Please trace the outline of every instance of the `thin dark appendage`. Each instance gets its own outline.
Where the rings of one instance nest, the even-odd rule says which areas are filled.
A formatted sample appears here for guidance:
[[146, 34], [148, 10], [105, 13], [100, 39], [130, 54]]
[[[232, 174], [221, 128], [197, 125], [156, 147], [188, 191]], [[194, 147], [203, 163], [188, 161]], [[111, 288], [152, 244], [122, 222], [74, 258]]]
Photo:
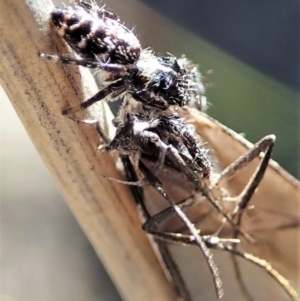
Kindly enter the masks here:
[[201, 192], [202, 195], [216, 208], [218, 212], [222, 214], [227, 221], [243, 236], [244, 236], [246, 240], [251, 241], [249, 242], [253, 241], [252, 237], [242, 230], [243, 229], [238, 228], [232, 220], [230, 216], [225, 213], [223, 209], [209, 194], [203, 184], [201, 180], [196, 173], [193, 172], [185, 163], [181, 157], [176, 149], [171, 145], [170, 145], [168, 149], [168, 153], [172, 161], [178, 163], [176, 164], [175, 164], [179, 169], [195, 186], [197, 191]]
[[[148, 218], [146, 222], [144, 223], [143, 227], [147, 233], [149, 229], [153, 229], [154, 225], [158, 224], [171, 218], [176, 216], [176, 212], [171, 208], [173, 207], [169, 207], [165, 209]], [[188, 210], [186, 209], [193, 207], [197, 201], [189, 197], [179, 203], [177, 203], [177, 206], [183, 211]]]
[[[234, 256], [238, 256], [256, 265], [264, 270], [284, 289], [292, 301], [300, 301], [298, 294], [289, 283], [289, 281], [276, 270], [272, 267], [270, 263], [265, 260], [248, 253], [240, 251], [227, 244], [227, 242], [231, 244], [230, 237], [227, 241], [226, 237], [224, 240], [220, 239], [220, 241], [211, 241], [211, 238], [215, 237], [205, 236], [204, 235], [203, 239], [207, 245], [207, 247], [217, 249], [231, 253]], [[190, 238], [186, 237], [184, 241], [189, 245], [198, 245], [194, 238], [194, 236], [190, 235], [183, 235], [186, 236], [190, 236]], [[169, 241], [169, 239], [165, 239]]]
[[220, 174], [218, 181], [225, 177], [230, 178], [237, 172], [247, 165], [252, 161], [259, 156], [261, 152], [266, 150], [271, 144], [274, 144], [275, 140], [275, 136], [273, 135], [268, 135], [263, 138], [255, 144], [251, 150], [246, 154], [242, 156], [225, 168]]
[[[264, 175], [269, 163], [273, 149], [275, 140], [272, 136], [268, 136], [260, 140], [249, 153], [245, 156], [246, 160], [244, 161], [249, 163], [254, 159], [259, 156], [262, 151], [266, 151], [260, 163], [255, 172], [243, 190], [237, 198], [238, 200], [237, 205], [233, 211], [232, 218], [236, 218], [236, 225], [239, 227], [241, 224], [243, 214], [249, 203], [255, 191], [258, 187]], [[243, 279], [237, 259], [235, 256], [236, 253], [232, 252], [232, 259], [236, 276], [240, 284], [241, 289], [245, 296], [248, 301], [254, 301]], [[231, 248], [237, 252], [237, 244], [232, 244]], [[233, 237], [235, 238], [239, 237], [237, 231], [234, 231]], [[275, 279], [286, 289], [280, 281], [280, 279]], [[246, 165], [242, 164], [239, 168], [243, 168]], [[265, 269], [269, 272], [267, 268]], [[273, 277], [275, 276], [271, 274]]]
[[139, 167], [144, 176], [150, 184], [154, 187], [156, 191], [160, 193], [169, 203], [178, 216], [184, 223], [187, 227], [194, 238], [196, 243], [200, 249], [206, 259], [213, 278], [215, 288], [218, 298], [221, 298], [223, 294], [222, 282], [219, 276], [219, 271], [216, 265], [213, 260], [212, 255], [210, 251], [206, 246], [198, 231], [178, 205], [164, 192], [161, 182], [155, 177], [153, 173], [151, 173], [145, 165], [140, 161]]
[[[235, 253], [232, 253], [230, 254], [232, 259], [235, 276], [236, 278], [242, 293], [247, 301], [255, 301], [252, 296], [251, 293], [247, 287], [247, 286], [242, 276], [241, 269], [240, 269], [238, 261], [237, 261]], [[235, 249], [236, 251], [236, 248]]]
[[[233, 219], [237, 215], [241, 214], [247, 206], [252, 196], [262, 180], [269, 163], [274, 146], [275, 139], [271, 136], [267, 136], [260, 141], [256, 144], [258, 152], [252, 152], [255, 154], [259, 155], [259, 152], [266, 151], [262, 159], [260, 164], [254, 174], [250, 180], [239, 196], [240, 200], [237, 205], [237, 206], [233, 212]], [[249, 164], [252, 160], [252, 156], [245, 157], [250, 159]]]
[[[138, 182], [139, 180], [132, 164], [128, 155], [119, 154], [123, 164], [126, 177], [130, 182]], [[144, 203], [143, 198], [144, 200], [144, 195], [142, 187], [138, 186], [131, 186], [133, 185], [129, 186], [132, 193], [137, 204], [141, 206], [144, 217], [147, 219], [151, 216], [150, 215]]]
[[[269, 163], [274, 145], [275, 139], [275, 135], [270, 135], [265, 137], [255, 144], [249, 152], [242, 156], [231, 164], [221, 172], [219, 178], [214, 182], [212, 187], [217, 186], [221, 179], [225, 177], [231, 178], [240, 170], [248, 165], [252, 161], [259, 156], [261, 152], [266, 151], [266, 152], [263, 156], [262, 160], [256, 171], [243, 190], [240, 195], [234, 198], [237, 200], [237, 204], [233, 211], [231, 216], [231, 220], [236, 219], [235, 226], [236, 224], [234, 236], [235, 238], [239, 233], [240, 226], [242, 217], [244, 210], [247, 206], [253, 195], [255, 191], [259, 185], [264, 175]], [[251, 238], [248, 242], [254, 243], [255, 241]]]
[[289, 281], [276, 270], [265, 260], [248, 253], [242, 252], [231, 246], [225, 245], [223, 247], [222, 245], [222, 250], [230, 252], [233, 256], [235, 255], [240, 257], [252, 263], [265, 270], [286, 292], [292, 301], [300, 301], [298, 294], [289, 283]]
[[[270, 135], [265, 137], [255, 144], [253, 148], [246, 154], [224, 169], [219, 178], [218, 181], [223, 177], [227, 176], [231, 177], [237, 172], [248, 164], [253, 160], [259, 156], [262, 151], [267, 151], [263, 156], [261, 161], [255, 172], [239, 196], [235, 197], [237, 200], [237, 204], [233, 211], [231, 218], [237, 220], [235, 224], [239, 228], [241, 223], [242, 215], [244, 211], [248, 205], [255, 191], [258, 187], [264, 175], [269, 163], [274, 145], [275, 137], [272, 135]], [[236, 238], [239, 234], [235, 227], [234, 238]]]
[[[164, 264], [167, 270], [171, 277], [172, 285], [177, 295], [181, 298], [186, 301], [192, 301], [192, 299], [187, 288], [184, 280], [182, 277], [177, 265], [172, 256], [165, 242], [161, 238], [156, 236], [148, 233], [153, 236], [156, 243], [160, 251], [163, 260], [162, 264]], [[144, 201], [143, 188], [136, 186], [130, 186], [130, 189], [138, 206], [140, 206], [142, 213], [143, 217], [146, 221], [146, 224], [151, 217], [145, 205]], [[120, 154], [120, 155], [128, 181], [133, 182], [138, 182], [139, 180], [135, 171], [134, 167], [130, 161], [129, 156]], [[108, 139], [103, 139], [103, 135], [101, 134], [102, 139], [108, 144], [109, 143]], [[157, 228], [153, 225], [154, 229]], [[146, 232], [143, 227], [144, 232]]]
[[169, 146], [167, 154], [168, 153], [169, 157], [172, 162], [176, 162], [177, 164], [173, 163], [195, 186], [198, 193], [199, 192], [209, 201], [218, 212], [224, 216], [225, 220], [248, 241], [250, 242], [254, 242], [253, 238], [247, 233], [242, 229], [237, 227], [236, 225], [229, 215], [224, 212], [223, 208], [212, 198], [208, 192], [208, 189], [204, 186], [203, 182], [199, 179], [198, 175], [193, 172], [185, 163], [178, 153], [178, 152], [173, 146]]
[[[252, 161], [259, 156], [261, 152], [266, 151], [262, 158], [260, 163], [255, 172], [241, 193], [234, 199], [237, 199], [237, 204], [233, 211], [232, 215], [232, 219], [236, 218], [236, 226], [239, 228], [241, 224], [243, 214], [249, 203], [255, 191], [258, 187], [264, 175], [269, 163], [274, 145], [275, 137], [272, 135], [265, 137], [255, 144], [253, 148], [245, 155], [241, 157], [237, 160], [231, 164], [225, 169], [221, 172], [218, 182], [219, 182], [221, 178], [227, 177], [230, 178], [234, 176], [237, 172], [248, 165]], [[236, 276], [240, 284], [242, 290], [247, 300], [252, 301], [253, 299], [244, 282], [242, 278], [240, 268], [235, 256], [233, 255], [238, 253], [237, 249], [237, 244], [233, 243], [231, 247], [232, 253], [231, 251]], [[235, 230], [232, 238], [237, 238], [239, 233]], [[275, 279], [281, 284], [282, 284], [279, 279]], [[264, 268], [268, 271], [266, 267]]]
[[[47, 54], [39, 52], [39, 57], [64, 64], [70, 64], [90, 68], [96, 68], [105, 71], [109, 72], [114, 75], [109, 79], [116, 79], [121, 77], [125, 75], [126, 71], [125, 67], [119, 64], [105, 64], [101, 62], [96, 60], [78, 59], [72, 58], [65, 56], [60, 56]], [[89, 99], [78, 105], [79, 106], [72, 107], [62, 111], [62, 115], [70, 115], [87, 108], [97, 102], [100, 101], [108, 96], [113, 93], [115, 98], [116, 97], [123, 92], [128, 88], [124, 80], [120, 80], [114, 83], [113, 83], [101, 90]]]
[[112, 93], [121, 94], [123, 91], [123, 87], [121, 81], [116, 82], [118, 83], [114, 83], [106, 87], [87, 100], [83, 102], [77, 106], [72, 107], [62, 111], [63, 116], [64, 115], [70, 115], [82, 110], [86, 109], [97, 102], [102, 100], [108, 96]]
[[126, 69], [123, 65], [117, 64], [104, 63], [98, 60], [86, 59], [78, 59], [67, 56], [64, 56], [60, 55], [60, 56], [48, 54], [40, 52], [39, 51], [39, 56], [44, 59], [64, 64], [68, 64], [85, 67], [87, 68], [98, 69], [109, 72], [118, 73], [116, 74], [120, 77], [122, 76], [126, 73]]
[[201, 189], [199, 190], [206, 199], [216, 208], [218, 212], [222, 214], [226, 221], [234, 228], [236, 232], [240, 234], [248, 241], [253, 243], [254, 241], [252, 237], [246, 232], [238, 226], [234, 222], [231, 216], [226, 213], [223, 209], [209, 194], [206, 188], [202, 185], [201, 184]]
[[[240, 194], [238, 198], [241, 199], [240, 200], [234, 210], [232, 216], [233, 220], [236, 216], [236, 226], [240, 227], [242, 219], [243, 214], [249, 203], [255, 191], [258, 187], [264, 175], [269, 163], [273, 149], [274, 145], [274, 140], [270, 139], [267, 140], [263, 140], [263, 142], [267, 142], [268, 146], [264, 143], [260, 144], [261, 151], [267, 147], [267, 151], [264, 155], [262, 160], [256, 171], [244, 189]], [[238, 237], [238, 233], [235, 229], [234, 238]]]

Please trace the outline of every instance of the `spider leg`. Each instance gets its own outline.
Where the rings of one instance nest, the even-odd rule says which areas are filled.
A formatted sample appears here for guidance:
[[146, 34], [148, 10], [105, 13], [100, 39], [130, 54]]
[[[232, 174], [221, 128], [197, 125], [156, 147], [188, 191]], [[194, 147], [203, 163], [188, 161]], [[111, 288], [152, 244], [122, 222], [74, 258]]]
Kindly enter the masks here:
[[127, 86], [123, 83], [125, 82], [121, 80], [116, 82], [115, 82], [104, 88], [87, 100], [76, 106], [63, 110], [62, 113], [64, 115], [72, 115], [79, 111], [83, 110], [89, 107], [95, 103], [102, 100], [111, 94], [111, 98], [114, 98], [118, 96], [124, 92], [127, 88]]
[[41, 52], [39, 52], [39, 56], [44, 59], [64, 64], [68, 64], [85, 67], [88, 68], [99, 69], [105, 71], [110, 72], [114, 75], [112, 79], [115, 79], [120, 78], [125, 75], [126, 71], [126, 69], [123, 65], [119, 64], [104, 63], [96, 59], [88, 59], [86, 58], [82, 59], [78, 59], [67, 56], [46, 54]]
[[[126, 72], [126, 68], [122, 65], [118, 64], [102, 63], [101, 61], [88, 59], [78, 59], [65, 56], [60, 56], [47, 54], [39, 52], [39, 56], [42, 58], [65, 64], [71, 64], [84, 67], [92, 68], [96, 68], [109, 73], [109, 77], [106, 78], [107, 81], [115, 80], [120, 78], [124, 76]], [[77, 106], [63, 110], [63, 115], [71, 115], [77, 112], [85, 109], [97, 102], [105, 98], [110, 95], [112, 99], [116, 98], [128, 88], [129, 83], [125, 80], [119, 80], [114, 82], [101, 90], [89, 99]], [[89, 122], [88, 120], [85, 122]]]
[[[111, 141], [111, 140], [105, 133], [100, 125], [100, 124], [98, 121], [96, 124], [96, 130], [101, 140], [102, 139], [105, 143], [107, 146]], [[99, 150], [99, 147], [98, 148]]]

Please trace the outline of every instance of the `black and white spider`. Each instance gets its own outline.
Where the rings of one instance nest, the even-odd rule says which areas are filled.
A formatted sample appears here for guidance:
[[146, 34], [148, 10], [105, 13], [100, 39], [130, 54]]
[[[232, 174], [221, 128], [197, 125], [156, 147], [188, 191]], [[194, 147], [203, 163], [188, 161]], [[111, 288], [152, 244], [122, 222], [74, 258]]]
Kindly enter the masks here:
[[[122, 154], [131, 155], [135, 168], [141, 171], [145, 179], [170, 203], [171, 207], [185, 224], [206, 258], [212, 274], [218, 297], [222, 295], [221, 281], [218, 274], [218, 270], [207, 246], [209, 239], [205, 241], [200, 237], [199, 232], [176, 203], [165, 192], [162, 184], [156, 176], [163, 165], [168, 163], [179, 170], [194, 186], [194, 191], [200, 191], [204, 193], [201, 177], [208, 178], [210, 174], [210, 160], [206, 151], [190, 126], [172, 110], [173, 107], [194, 106], [200, 108], [205, 108], [204, 89], [199, 71], [195, 65], [185, 57], [177, 58], [171, 55], [165, 56], [155, 55], [151, 50], [142, 48], [134, 33], [123, 25], [116, 14], [94, 4], [80, 0], [76, 0], [74, 6], [54, 9], [51, 14], [51, 20], [58, 32], [76, 53], [78, 58], [40, 53], [40, 57], [65, 64], [71, 64], [96, 69], [104, 88], [92, 97], [76, 107], [69, 108], [63, 111], [64, 115], [72, 116], [76, 112], [87, 108], [98, 101], [105, 100], [112, 101], [122, 98], [123, 102], [117, 116], [113, 121], [117, 129], [116, 134], [112, 141], [107, 141], [107, 150], [118, 149]], [[157, 161], [151, 171], [140, 159], [148, 154]], [[227, 221], [231, 219], [226, 215]]]
[[[92, 97], [78, 106], [66, 110], [62, 113], [69, 115], [86, 108], [98, 101], [105, 99], [111, 101], [123, 98], [123, 103], [118, 114], [114, 121], [119, 133], [119, 140], [127, 137], [120, 137], [120, 133], [124, 133], [122, 127], [128, 128], [130, 122], [132, 133], [141, 145], [151, 141], [151, 137], [145, 131], [150, 128], [158, 131], [162, 128], [186, 147], [192, 159], [194, 167], [203, 173], [205, 177], [209, 176], [210, 166], [206, 150], [198, 143], [192, 130], [187, 126], [183, 120], [178, 118], [167, 110], [171, 105], [178, 106], [193, 105], [203, 107], [205, 103], [204, 90], [197, 67], [184, 57], [178, 58], [171, 56], [157, 56], [148, 49], [143, 50], [134, 33], [120, 23], [119, 18], [113, 13], [107, 10], [83, 1], [76, 1], [76, 7], [55, 8], [51, 15], [51, 19], [58, 32], [75, 51], [79, 55], [79, 59], [63, 56], [58, 56], [40, 53], [40, 57], [68, 64], [73, 64], [96, 69], [99, 73], [99, 78], [106, 87]], [[165, 115], [160, 117], [163, 110]]]

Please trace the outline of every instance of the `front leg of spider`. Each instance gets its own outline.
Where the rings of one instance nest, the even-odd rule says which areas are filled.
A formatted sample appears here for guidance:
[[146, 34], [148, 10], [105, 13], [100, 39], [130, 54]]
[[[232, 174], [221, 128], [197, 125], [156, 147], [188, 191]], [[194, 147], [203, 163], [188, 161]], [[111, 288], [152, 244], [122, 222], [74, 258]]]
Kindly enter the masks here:
[[65, 115], [70, 116], [72, 119], [72, 115], [79, 111], [87, 109], [89, 107], [97, 102], [102, 100], [107, 97], [110, 96], [111, 99], [115, 99], [127, 89], [127, 86], [125, 82], [126, 81], [120, 80], [106, 87], [87, 100], [78, 105], [79, 106], [72, 107], [62, 111], [62, 114]]
[[119, 64], [107, 63], [103, 63], [95, 58], [96, 59], [87, 59], [89, 58], [82, 59], [78, 59], [70, 57], [66, 55], [59, 55], [61, 56], [39, 52], [38, 55], [43, 59], [49, 60], [58, 63], [71, 65], [80, 66], [88, 68], [97, 69], [110, 73], [108, 77], [104, 81], [109, 81], [116, 80], [123, 77], [126, 73], [126, 69], [123, 65]]
[[110, 95], [110, 99], [114, 100], [116, 98], [121, 94], [128, 89], [129, 81], [125, 79], [127, 78], [119, 79], [125, 76], [126, 68], [119, 64], [105, 64], [98, 61], [92, 60], [82, 59], [78, 59], [62, 56], [51, 55], [43, 53], [39, 53], [40, 57], [45, 59], [64, 64], [69, 64], [81, 66], [91, 68], [96, 68], [106, 72], [106, 76], [105, 80], [110, 81], [120, 79], [101, 90], [89, 99], [77, 106], [67, 109], [63, 111], [63, 115], [68, 115], [72, 118], [72, 114], [85, 109], [97, 102], [102, 100]]

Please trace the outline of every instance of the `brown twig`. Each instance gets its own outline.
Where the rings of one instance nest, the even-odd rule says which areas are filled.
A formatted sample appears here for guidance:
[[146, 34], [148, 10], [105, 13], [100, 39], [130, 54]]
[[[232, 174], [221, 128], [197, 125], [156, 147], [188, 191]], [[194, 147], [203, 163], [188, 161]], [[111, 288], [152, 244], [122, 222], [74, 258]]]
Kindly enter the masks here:
[[[136, 207], [128, 187], [105, 179], [100, 175], [104, 174], [116, 178], [122, 177], [116, 168], [116, 158], [109, 154], [96, 152], [99, 139], [93, 126], [75, 122], [61, 115], [62, 109], [76, 104], [92, 95], [97, 89], [89, 70], [80, 70], [76, 67], [62, 66], [41, 60], [38, 56], [38, 51], [50, 53], [68, 53], [67, 49], [57, 37], [49, 31], [47, 19], [53, 6], [52, 1], [42, 0], [21, 1], [17, 0], [0, 0], [0, 34], [1, 38], [0, 49], [0, 81], [38, 151], [55, 180], [70, 207], [111, 276], [124, 300], [172, 300], [176, 298], [163, 273], [145, 234], [141, 229], [141, 223], [137, 214]], [[110, 122], [112, 116], [106, 104], [100, 104], [97, 109], [99, 119], [103, 127], [111, 131]]]

